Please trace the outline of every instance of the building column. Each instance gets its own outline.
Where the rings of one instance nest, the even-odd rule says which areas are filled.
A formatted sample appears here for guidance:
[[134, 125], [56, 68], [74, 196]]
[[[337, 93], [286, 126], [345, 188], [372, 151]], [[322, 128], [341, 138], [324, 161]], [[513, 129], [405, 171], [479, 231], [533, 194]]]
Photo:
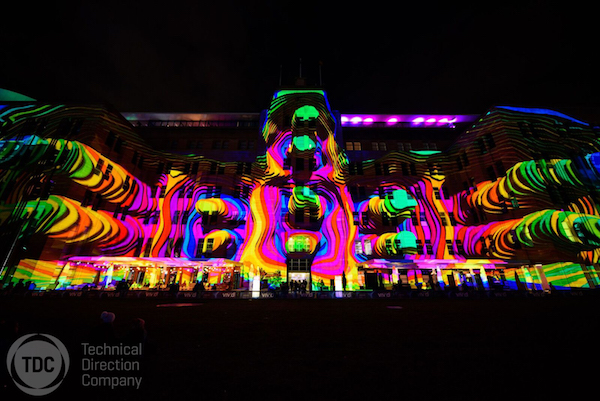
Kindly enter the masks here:
[[480, 273], [480, 277], [484, 288], [485, 290], [489, 290], [489, 284], [485, 270], [485, 268], [483, 264], [479, 269]]
[[446, 283], [444, 280], [442, 272], [442, 269], [438, 266], [437, 265], [435, 269], [436, 271], [437, 282], [440, 284], [440, 288], [443, 289], [444, 289], [447, 284]]
[[584, 264], [580, 264], [581, 268], [583, 272], [587, 282], [590, 288], [592, 289], [596, 288], [596, 285], [588, 268], [589, 267]]
[[536, 270], [540, 279], [543, 292], [544, 291], [549, 291], [550, 287], [543, 269], [543, 265], [537, 263], [534, 267]]

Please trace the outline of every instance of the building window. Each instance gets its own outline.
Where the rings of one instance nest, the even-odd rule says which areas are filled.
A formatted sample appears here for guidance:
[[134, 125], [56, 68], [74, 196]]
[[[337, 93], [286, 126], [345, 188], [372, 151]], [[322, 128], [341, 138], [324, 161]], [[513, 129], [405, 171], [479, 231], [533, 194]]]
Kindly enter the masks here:
[[369, 215], [368, 211], [366, 212], [362, 212], [361, 214], [362, 222], [361, 220], [362, 225], [368, 225], [369, 221]]
[[119, 137], [118, 136], [115, 144], [114, 149], [114, 150], [116, 153], [120, 153], [122, 148], [123, 142], [123, 140]]
[[469, 165], [469, 161], [466, 153], [464, 152], [463, 152], [460, 157], [461, 157], [462, 161], [464, 166], [468, 166]]
[[406, 176], [410, 174], [409, 173], [408, 164], [403, 162], [404, 163], [401, 163], [402, 174]]
[[481, 155], [487, 153], [487, 148], [485, 143], [483, 139], [482, 138], [478, 138], [476, 142], [477, 146]]
[[207, 255], [211, 255], [213, 251], [214, 239], [212, 238], [208, 238], [206, 241], [206, 253]]
[[207, 187], [207, 198], [220, 198], [222, 191], [222, 187], [220, 186], [209, 186], [211, 187]]
[[152, 246], [152, 240], [151, 238], [146, 241], [144, 252], [144, 257], [149, 257], [150, 255], [151, 250]]
[[254, 141], [239, 140], [241, 141], [238, 142], [238, 149], [241, 150], [250, 150], [254, 148]]
[[372, 249], [371, 240], [368, 240], [368, 239], [364, 241], [364, 254], [367, 255], [371, 255], [372, 253]]
[[361, 241], [357, 240], [354, 245], [355, 245], [355, 254], [360, 255], [358, 254], [363, 254], [363, 249]]
[[214, 142], [213, 140], [212, 148], [216, 150], [221, 149], [228, 149], [228, 141], [226, 140], [215, 140]]
[[291, 252], [295, 252], [302, 253], [310, 252], [310, 236], [295, 236], [288, 239], [288, 248]]
[[113, 169], [113, 167], [110, 163], [107, 167], [103, 176], [103, 180], [107, 180], [109, 179]]
[[506, 175], [506, 171], [504, 167], [503, 162], [499, 160], [499, 161], [496, 162], [495, 167], [496, 165], [497, 174], [500, 176], [504, 176]]
[[372, 150], [375, 151], [386, 151], [387, 149], [386, 143], [384, 142], [372, 142]]
[[346, 142], [346, 148], [347, 150], [351, 151], [353, 150], [358, 151], [362, 150], [361, 142], [353, 142], [350, 141]]
[[441, 212], [443, 213], [440, 213], [440, 218], [442, 226], [447, 226], [447, 221], [445, 213]]
[[422, 240], [418, 239], [416, 240], [417, 246], [417, 252], [419, 255], [423, 255], [423, 245]]
[[389, 164], [385, 163], [383, 164], [379, 163], [375, 163], [375, 174], [379, 176], [380, 175], [389, 175], [390, 173]]
[[363, 167], [362, 162], [353, 162], [349, 163], [349, 171], [350, 175], [362, 175], [363, 173]]
[[[116, 135], [111, 131], [110, 130], [105, 141], [105, 144], [111, 149], [116, 139]], [[61, 123], [62, 125], [62, 120]]]
[[205, 238], [199, 238], [197, 243], [196, 254], [196, 258], [197, 258], [201, 257], [203, 249], [204, 239]]
[[287, 264], [288, 271], [310, 271], [310, 260], [308, 259], [288, 259]]
[[446, 240], [446, 241], [448, 252], [450, 255], [454, 255], [455, 253], [451, 240]]

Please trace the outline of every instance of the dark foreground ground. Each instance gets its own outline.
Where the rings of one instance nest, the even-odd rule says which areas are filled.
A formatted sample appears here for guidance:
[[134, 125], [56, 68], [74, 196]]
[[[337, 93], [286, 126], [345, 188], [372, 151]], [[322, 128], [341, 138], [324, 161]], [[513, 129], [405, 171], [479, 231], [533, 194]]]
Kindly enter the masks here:
[[[578, 397], [597, 397], [600, 310], [598, 297], [562, 298], [360, 300], [356, 299], [230, 300], [203, 300], [191, 306], [156, 307], [160, 304], [188, 301], [137, 299], [12, 298], [0, 300], [0, 316], [6, 320], [15, 319], [20, 323], [20, 335], [39, 332], [53, 335], [65, 343], [69, 351], [72, 367], [65, 381], [52, 395], [43, 397], [24, 396], [9, 380], [0, 399], [69, 399], [256, 400], [304, 399], [308, 400], [399, 399], [540, 399], [551, 396]], [[146, 320], [149, 344], [138, 375], [142, 377], [141, 390], [82, 387], [81, 348], [104, 309], [116, 313], [115, 326], [118, 334], [125, 336], [132, 318], [140, 317]]]

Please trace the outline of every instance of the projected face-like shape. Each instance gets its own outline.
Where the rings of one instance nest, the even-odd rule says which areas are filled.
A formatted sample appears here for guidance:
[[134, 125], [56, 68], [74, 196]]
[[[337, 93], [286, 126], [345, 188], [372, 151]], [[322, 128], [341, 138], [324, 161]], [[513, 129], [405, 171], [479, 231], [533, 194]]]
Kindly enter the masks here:
[[353, 204], [343, 180], [344, 159], [335, 140], [335, 123], [322, 92], [308, 93], [298, 99], [298, 94], [279, 92], [274, 99], [263, 129], [263, 136], [267, 144], [266, 169], [263, 176], [259, 178], [250, 198], [251, 219], [253, 227], [249, 237], [245, 242], [241, 260], [271, 271], [275, 270], [286, 271], [291, 260], [305, 260], [310, 266], [313, 281], [323, 280], [328, 283], [330, 279], [344, 275], [349, 285], [356, 282], [356, 260], [353, 254], [353, 244], [358, 232], [352, 221]]

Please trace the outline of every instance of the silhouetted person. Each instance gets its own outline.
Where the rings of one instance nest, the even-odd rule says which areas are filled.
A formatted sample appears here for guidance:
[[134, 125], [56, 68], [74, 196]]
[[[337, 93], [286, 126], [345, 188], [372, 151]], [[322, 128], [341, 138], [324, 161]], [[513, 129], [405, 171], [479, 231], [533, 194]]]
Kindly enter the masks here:
[[141, 343], [144, 348], [147, 341], [147, 332], [145, 326], [145, 321], [140, 318], [134, 318], [131, 325], [130, 329], [125, 338], [126, 342], [130, 344], [137, 344]]
[[285, 298], [287, 297], [289, 290], [289, 285], [287, 282], [283, 282], [280, 287], [282, 297]]
[[25, 290], [25, 284], [23, 283], [24, 279], [19, 279], [18, 283], [16, 284], [14, 288], [13, 293], [18, 294], [22, 294]]
[[193, 289], [193, 291], [200, 295], [201, 294], [203, 294], [205, 290], [204, 284], [200, 279], [195, 285]]
[[129, 289], [129, 285], [125, 279], [123, 279], [117, 284], [116, 289], [117, 293], [118, 292], [120, 297], [126, 297]]
[[11, 294], [13, 292], [14, 288], [14, 284], [11, 280], [6, 286], [4, 290], [5, 290], [6, 294]]
[[96, 343], [113, 343], [116, 341], [116, 337], [113, 324], [116, 317], [114, 313], [106, 311], [103, 311], [100, 316], [100, 323], [92, 330], [91, 340]]
[[172, 294], [176, 295], [179, 291], [179, 284], [177, 282], [173, 282], [175, 283], [172, 283], [169, 289], [169, 292]]

